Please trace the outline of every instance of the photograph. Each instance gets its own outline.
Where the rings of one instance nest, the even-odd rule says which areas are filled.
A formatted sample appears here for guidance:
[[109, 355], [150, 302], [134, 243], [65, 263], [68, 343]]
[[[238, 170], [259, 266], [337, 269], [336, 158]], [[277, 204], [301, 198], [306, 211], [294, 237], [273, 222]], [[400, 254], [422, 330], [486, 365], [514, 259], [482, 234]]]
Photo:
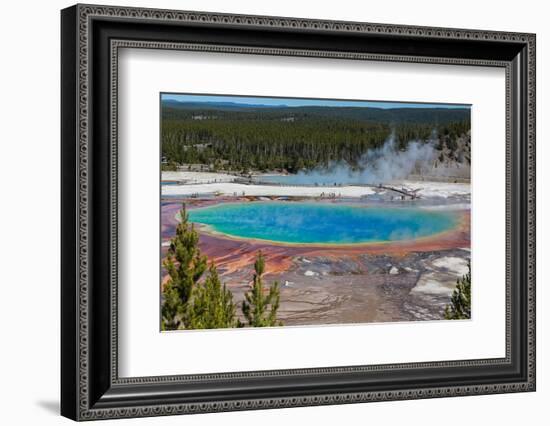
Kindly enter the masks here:
[[[25, 226], [4, 220], [19, 242], [10, 249], [16, 256], [9, 300], [14, 309], [8, 329], [16, 333], [39, 328], [24, 349], [30, 353], [57, 340], [45, 332], [43, 306], [54, 312], [58, 344], [48, 360], [37, 364], [52, 379], [15, 383], [25, 395], [48, 382], [58, 395], [60, 415], [76, 421], [153, 417], [202, 414], [218, 423], [221, 415], [280, 423], [272, 409], [287, 409], [324, 406], [326, 425], [345, 418], [352, 404], [368, 403], [372, 421], [432, 424], [425, 414], [428, 403], [436, 422], [464, 423], [461, 413], [492, 410], [501, 424], [518, 424], [549, 395], [538, 392], [537, 331], [537, 202], [549, 197], [538, 197], [536, 163], [537, 155], [537, 76], [545, 75], [537, 49], [550, 35], [541, 13], [526, 6], [495, 14], [492, 6], [475, 13], [462, 5], [450, 12], [400, 1], [401, 7], [384, 3], [322, 11], [317, 4], [269, 7], [251, 1], [252, 8], [188, 4], [189, 10], [163, 9], [167, 4], [123, 6], [86, 4], [64, 5], [53, 26], [43, 10], [33, 25], [53, 40], [52, 53], [41, 42], [35, 56], [17, 55], [17, 62], [42, 63], [61, 55], [44, 82], [20, 73], [9, 79], [16, 132], [3, 145], [16, 147], [8, 157], [15, 168], [7, 186], [22, 196], [12, 204]], [[21, 129], [29, 127], [28, 115], [17, 105], [38, 99], [56, 100], [52, 90], [60, 89], [59, 108], [47, 108], [36, 116], [36, 146], [43, 150], [34, 165], [16, 161], [29, 158]], [[39, 304], [24, 315], [20, 305], [22, 273], [37, 262], [42, 273], [49, 268], [59, 274], [60, 292], [51, 291], [40, 277], [30, 300]], [[28, 209], [30, 188], [34, 205], [57, 208], [49, 224], [36, 226], [36, 209]], [[58, 260], [40, 256], [23, 256], [39, 241], [53, 254], [52, 239], [59, 240]], [[60, 134], [60, 150], [44, 143], [47, 128]], [[22, 404], [13, 411], [17, 417], [30, 412]], [[43, 397], [41, 405], [51, 407], [55, 399]], [[38, 239], [35, 231], [56, 234]], [[58, 202], [47, 193], [54, 187]]]
[[413, 102], [406, 100], [351, 100], [162, 92], [160, 96], [160, 327], [161, 331], [255, 327], [281, 327], [471, 319], [471, 240], [470, 231], [472, 142], [471, 135], [471, 105]]

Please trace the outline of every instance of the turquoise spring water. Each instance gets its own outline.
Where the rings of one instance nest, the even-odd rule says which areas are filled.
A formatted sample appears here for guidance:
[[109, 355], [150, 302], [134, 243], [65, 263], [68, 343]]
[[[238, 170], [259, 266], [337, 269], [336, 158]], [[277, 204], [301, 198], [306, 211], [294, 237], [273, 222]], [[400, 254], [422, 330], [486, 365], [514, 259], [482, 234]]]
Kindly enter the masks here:
[[282, 243], [303, 244], [352, 244], [409, 240], [427, 236], [451, 229], [457, 224], [457, 218], [454, 213], [446, 211], [436, 211], [417, 208], [369, 207], [352, 205], [290, 202], [249, 202], [247, 203], [223, 204], [188, 211], [191, 222], [207, 225], [216, 232], [239, 238], [265, 240]]

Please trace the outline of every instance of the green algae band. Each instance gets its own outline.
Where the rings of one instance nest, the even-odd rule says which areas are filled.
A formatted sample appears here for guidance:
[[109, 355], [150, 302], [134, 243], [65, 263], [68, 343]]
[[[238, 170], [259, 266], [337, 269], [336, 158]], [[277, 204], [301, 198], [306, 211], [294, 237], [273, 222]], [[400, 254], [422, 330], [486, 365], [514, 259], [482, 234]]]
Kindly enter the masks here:
[[428, 236], [452, 229], [457, 223], [456, 213], [445, 211], [438, 211], [416, 208], [370, 207], [336, 204], [284, 202], [250, 202], [246, 203], [223, 204], [197, 209], [189, 210], [190, 221], [203, 225], [207, 225], [210, 230], [233, 237], [293, 244], [354, 244], [411, 240]]

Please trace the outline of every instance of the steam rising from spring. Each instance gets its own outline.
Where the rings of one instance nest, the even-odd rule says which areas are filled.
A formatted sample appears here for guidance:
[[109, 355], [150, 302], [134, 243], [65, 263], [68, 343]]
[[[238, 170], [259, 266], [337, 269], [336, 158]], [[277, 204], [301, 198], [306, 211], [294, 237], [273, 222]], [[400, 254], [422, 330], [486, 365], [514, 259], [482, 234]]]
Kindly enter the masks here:
[[379, 184], [406, 178], [412, 174], [423, 174], [432, 169], [436, 157], [435, 142], [433, 137], [426, 142], [414, 141], [409, 142], [405, 150], [397, 150], [394, 133], [392, 134], [380, 148], [370, 150], [362, 156], [357, 167], [351, 168], [346, 161], [333, 162], [326, 168], [318, 168], [308, 171], [301, 171], [293, 177], [292, 184], [309, 184], [330, 185], [344, 183]]

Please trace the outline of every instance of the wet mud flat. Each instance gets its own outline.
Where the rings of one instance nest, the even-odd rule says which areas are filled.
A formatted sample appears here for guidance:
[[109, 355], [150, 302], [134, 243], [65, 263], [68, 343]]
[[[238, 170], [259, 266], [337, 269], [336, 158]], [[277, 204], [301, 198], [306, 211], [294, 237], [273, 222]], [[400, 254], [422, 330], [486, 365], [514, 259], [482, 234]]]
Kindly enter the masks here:
[[[470, 252], [465, 249], [454, 249], [446, 251], [410, 253], [400, 257], [366, 254], [357, 256], [331, 257], [295, 257], [289, 269], [281, 273], [269, 274], [264, 277], [265, 286], [275, 281], [279, 282], [281, 298], [279, 317], [285, 325], [302, 325], [436, 320], [443, 319], [443, 312], [455, 287], [457, 279], [466, 273]], [[224, 280], [233, 293], [236, 302], [240, 303], [249, 288], [253, 273], [251, 269], [245, 268], [224, 275]]]

